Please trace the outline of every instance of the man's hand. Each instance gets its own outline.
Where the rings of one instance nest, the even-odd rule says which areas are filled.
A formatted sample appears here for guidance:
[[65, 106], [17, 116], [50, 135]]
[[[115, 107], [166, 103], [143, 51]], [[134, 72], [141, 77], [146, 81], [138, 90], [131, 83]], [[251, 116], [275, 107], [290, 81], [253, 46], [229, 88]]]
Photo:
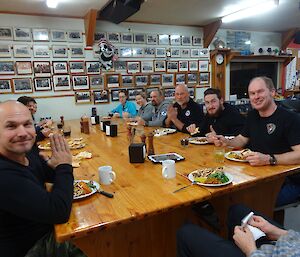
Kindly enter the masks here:
[[246, 158], [247, 161], [249, 161], [249, 164], [252, 166], [257, 166], [268, 165], [270, 164], [269, 161], [270, 156], [268, 155], [257, 152], [251, 152]]
[[115, 113], [114, 112], [113, 117], [118, 118], [120, 117], [120, 114], [119, 113]]
[[191, 134], [193, 134], [194, 133], [196, 129], [196, 125], [194, 124], [192, 124], [187, 127], [186, 128], [187, 131]]
[[129, 118], [129, 116], [130, 116], [128, 112], [122, 112], [122, 117], [125, 118]]
[[145, 126], [145, 119], [144, 121], [141, 117], [137, 117], [137, 124], [141, 126]]
[[217, 134], [213, 128], [211, 124], [210, 126], [210, 132], [205, 135], [207, 139], [208, 142], [210, 143], [214, 143], [214, 142], [217, 138]]
[[171, 105], [169, 105], [167, 111], [167, 117], [171, 120], [173, 120], [177, 118], [178, 113], [177, 108], [175, 108]]
[[243, 228], [239, 226], [236, 226], [234, 230], [234, 233], [233, 238], [235, 242], [235, 244], [247, 255], [245, 256], [250, 256], [251, 253], [257, 249], [256, 246], [255, 241], [251, 232], [247, 226]]
[[46, 137], [49, 137], [52, 132], [51, 129], [47, 128], [45, 128], [41, 130], [42, 134]]

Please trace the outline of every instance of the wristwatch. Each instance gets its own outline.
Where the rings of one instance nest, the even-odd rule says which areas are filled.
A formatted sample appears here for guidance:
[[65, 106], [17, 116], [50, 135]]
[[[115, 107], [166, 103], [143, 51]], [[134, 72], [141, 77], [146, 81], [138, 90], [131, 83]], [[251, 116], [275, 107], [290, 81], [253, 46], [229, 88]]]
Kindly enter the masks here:
[[273, 154], [270, 154], [269, 162], [271, 166], [272, 165], [273, 166], [277, 164], [277, 160]]

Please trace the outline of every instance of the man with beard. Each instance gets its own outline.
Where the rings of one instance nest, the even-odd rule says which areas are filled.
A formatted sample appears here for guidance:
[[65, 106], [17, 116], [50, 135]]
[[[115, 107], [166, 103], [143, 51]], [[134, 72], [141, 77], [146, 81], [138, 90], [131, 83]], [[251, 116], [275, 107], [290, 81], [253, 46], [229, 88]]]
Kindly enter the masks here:
[[141, 118], [138, 118], [138, 123], [139, 125], [150, 126], [156, 126], [160, 127], [162, 126], [167, 114], [167, 109], [170, 103], [169, 101], [165, 100], [164, 99], [163, 93], [159, 90], [154, 90], [150, 93], [151, 101], [151, 102], [154, 108], [153, 109], [151, 119], [152, 120], [146, 121]]
[[[34, 144], [36, 135], [31, 114], [27, 107], [16, 101], [7, 101], [0, 104], [0, 171], [1, 175], [0, 184], [0, 250], [1, 256], [10, 257], [31, 257], [35, 256], [68, 257], [81, 257], [85, 256], [80, 250], [68, 242], [60, 244], [55, 242], [53, 231], [53, 224], [64, 223], [68, 221], [71, 209], [73, 198], [73, 170], [71, 166], [72, 158], [68, 145], [61, 135], [54, 135], [50, 137], [52, 153], [51, 157], [46, 161], [40, 157], [36, 151], [31, 151]], [[53, 186], [50, 193], [45, 188], [45, 182], [52, 182]]]
[[168, 127], [174, 126], [180, 131], [186, 133], [194, 133], [197, 127], [199, 129], [204, 117], [202, 107], [191, 99], [188, 89], [187, 85], [177, 85], [175, 89], [175, 97], [176, 103], [168, 107], [167, 113], [167, 117], [164, 122], [165, 126]]
[[209, 88], [204, 93], [204, 100], [207, 113], [204, 118], [204, 121], [200, 129], [201, 135], [206, 135], [208, 142], [213, 142], [215, 134], [219, 134], [227, 136], [235, 136], [239, 134], [243, 128], [245, 119], [244, 118], [235, 107], [229, 104], [225, 103], [222, 97], [221, 98], [221, 93], [219, 89]]

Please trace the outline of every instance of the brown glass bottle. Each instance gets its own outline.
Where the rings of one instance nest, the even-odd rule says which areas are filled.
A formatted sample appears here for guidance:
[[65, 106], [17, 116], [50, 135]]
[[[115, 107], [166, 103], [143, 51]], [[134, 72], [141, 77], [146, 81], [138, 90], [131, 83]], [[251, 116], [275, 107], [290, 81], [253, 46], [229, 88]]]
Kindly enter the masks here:
[[149, 133], [148, 136], [148, 155], [153, 155], [155, 154], [154, 149], [153, 139], [154, 135], [153, 133]]

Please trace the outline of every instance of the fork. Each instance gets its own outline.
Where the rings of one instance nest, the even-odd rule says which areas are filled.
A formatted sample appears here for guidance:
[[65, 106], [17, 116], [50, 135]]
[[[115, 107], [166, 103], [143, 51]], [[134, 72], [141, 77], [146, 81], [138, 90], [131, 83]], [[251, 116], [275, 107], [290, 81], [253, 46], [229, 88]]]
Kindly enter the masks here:
[[195, 182], [194, 180], [191, 184], [187, 185], [175, 190], [175, 191], [172, 192], [175, 193], [176, 193], [180, 191], [193, 185], [197, 184], [196, 180]]

